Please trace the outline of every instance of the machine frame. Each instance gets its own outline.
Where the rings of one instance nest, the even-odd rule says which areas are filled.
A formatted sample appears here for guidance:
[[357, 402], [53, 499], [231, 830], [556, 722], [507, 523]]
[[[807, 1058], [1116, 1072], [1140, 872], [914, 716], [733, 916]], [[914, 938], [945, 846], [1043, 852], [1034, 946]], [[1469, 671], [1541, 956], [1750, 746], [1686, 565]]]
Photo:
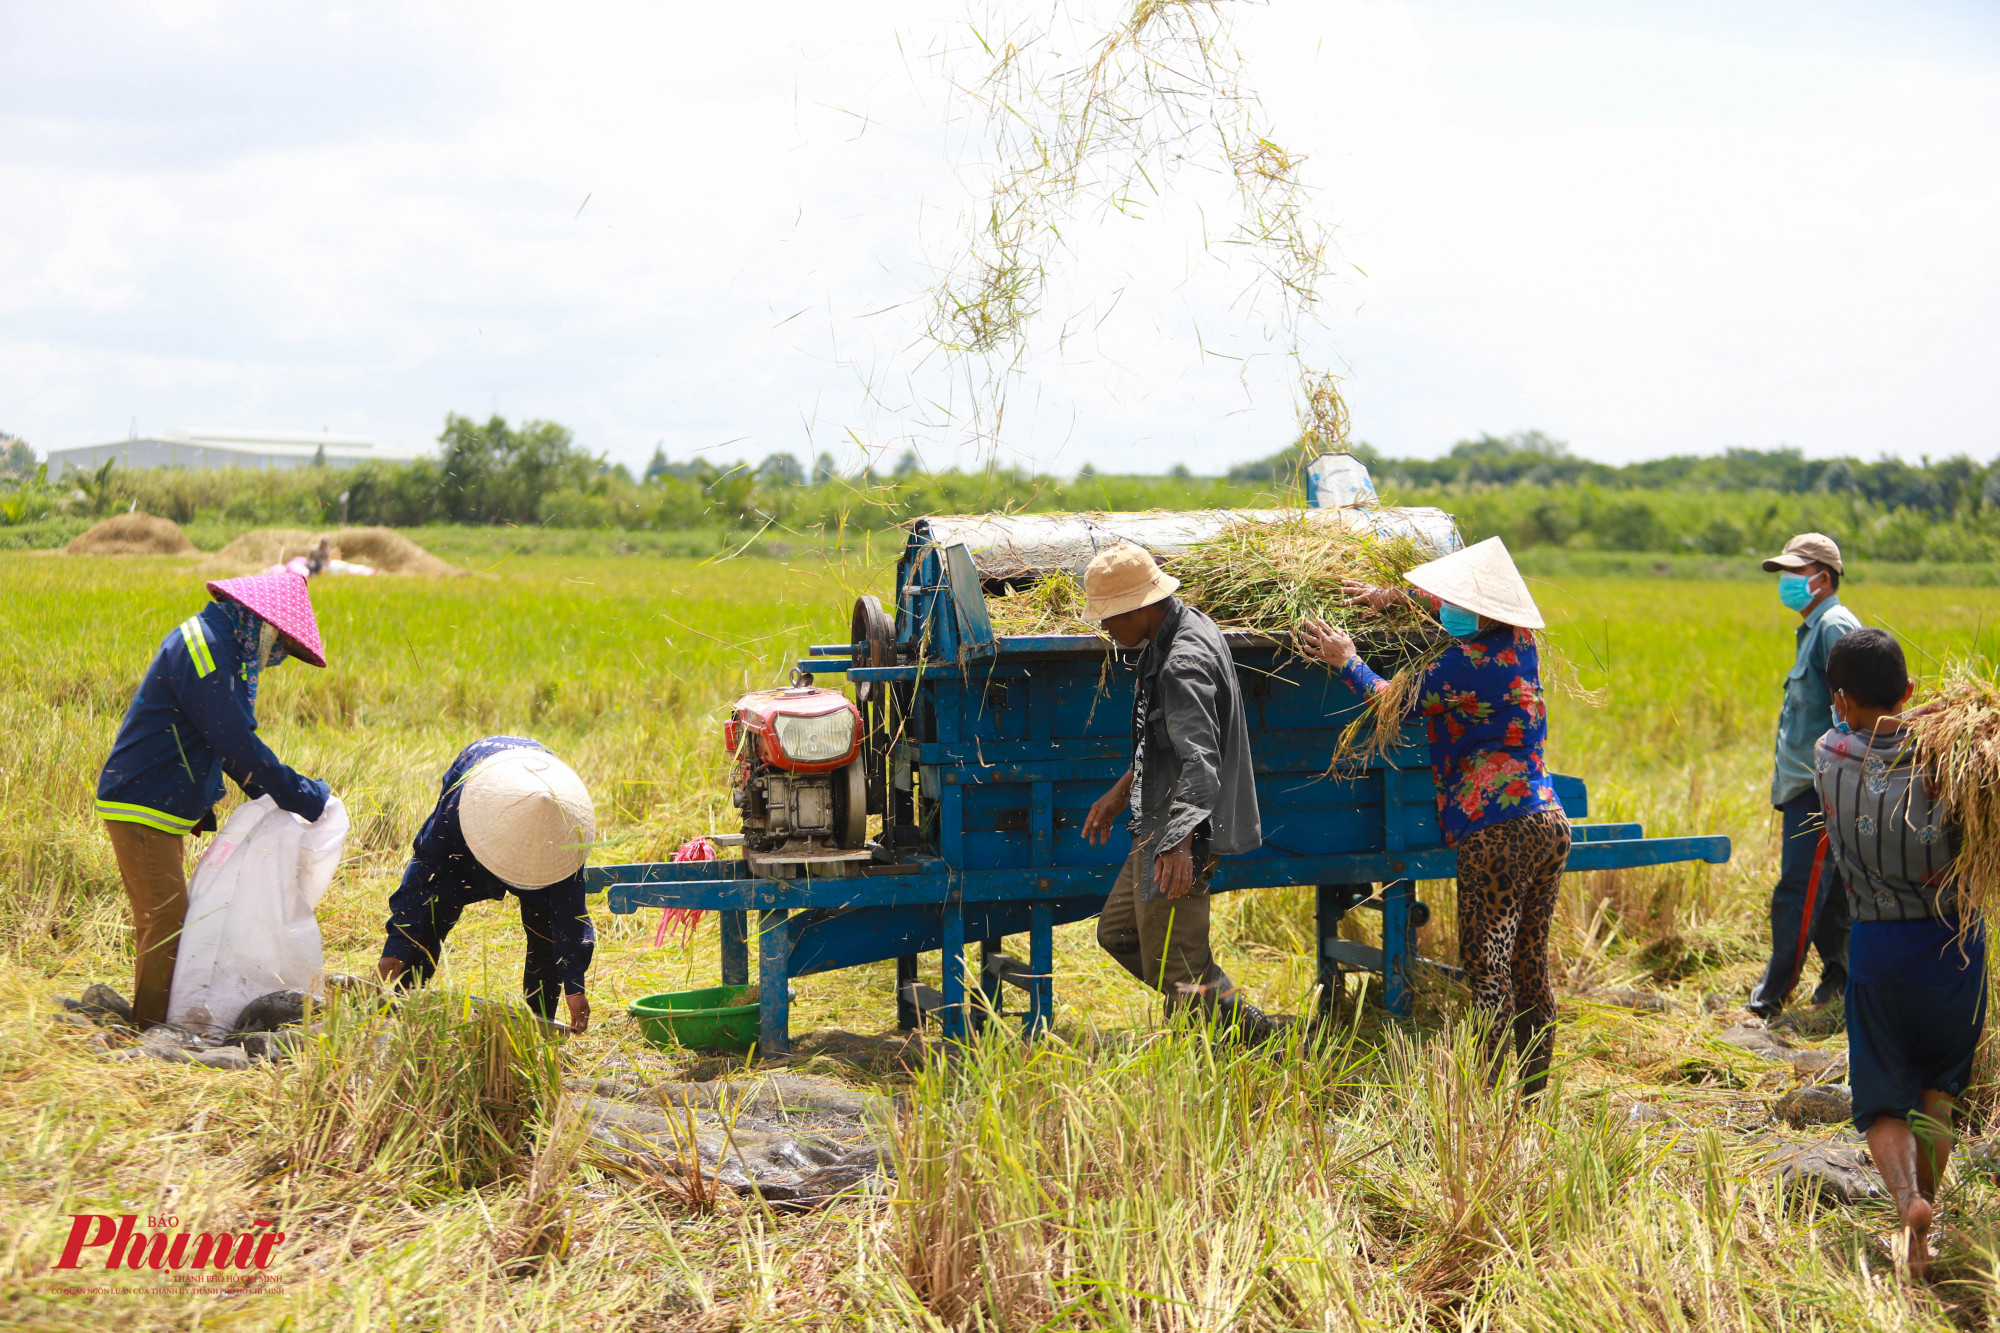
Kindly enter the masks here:
[[[855, 686], [868, 734], [870, 811], [883, 819], [872, 862], [794, 878], [755, 877], [743, 860], [588, 867], [589, 891], [605, 891], [614, 914], [658, 906], [719, 912], [722, 982], [747, 983], [751, 912], [758, 913], [761, 1054], [788, 1051], [791, 978], [895, 958], [899, 1023], [908, 1030], [919, 1024], [918, 956], [942, 951], [941, 1025], [948, 1040], [1002, 1009], [1003, 985], [1024, 991], [1023, 1031], [1033, 1036], [1053, 1015], [1053, 927], [1097, 915], [1130, 845], [1122, 826], [1107, 845], [1092, 847], [1080, 838], [1084, 812], [1130, 765], [1131, 677], [1096, 636], [995, 636], [978, 567], [965, 544], [940, 545], [919, 520], [899, 564], [893, 627], [867, 597], [857, 606], [849, 643], [812, 647], [796, 668], [801, 676], [842, 674]], [[1220, 860], [1210, 891], [1315, 885], [1320, 1004], [1331, 1004], [1344, 968], [1379, 971], [1387, 1011], [1408, 1014], [1416, 931], [1429, 914], [1415, 896], [1416, 881], [1455, 878], [1456, 853], [1442, 845], [1423, 725], [1405, 724], [1399, 744], [1361, 764], [1331, 765], [1338, 735], [1364, 705], [1342, 681], [1267, 637], [1230, 633], [1242, 688], [1267, 842], [1258, 851]], [[1726, 863], [1731, 849], [1726, 836], [1647, 838], [1638, 824], [1589, 824], [1585, 783], [1555, 774], [1557, 793], [1575, 826], [1568, 873], [1686, 862]], [[1382, 910], [1382, 950], [1339, 939], [1341, 917], [1363, 903]], [[1005, 937], [1027, 934], [1026, 964], [1005, 952]], [[980, 966], [964, 967], [968, 941], [981, 943]]]

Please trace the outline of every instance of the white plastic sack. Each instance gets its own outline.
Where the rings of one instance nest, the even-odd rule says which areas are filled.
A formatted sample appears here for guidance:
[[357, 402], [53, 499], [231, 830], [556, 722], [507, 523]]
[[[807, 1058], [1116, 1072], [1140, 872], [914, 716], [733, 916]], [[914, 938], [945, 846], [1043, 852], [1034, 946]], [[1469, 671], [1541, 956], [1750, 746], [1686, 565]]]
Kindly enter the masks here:
[[321, 817], [313, 823], [279, 809], [268, 795], [237, 808], [210, 843], [194, 871], [168, 1006], [168, 1021], [210, 1035], [228, 1034], [248, 1001], [281, 989], [318, 990], [323, 966], [322, 943], [314, 912], [339, 863], [350, 823], [342, 802], [330, 796]]
[[1333, 508], [1362, 505], [1375, 506], [1380, 502], [1367, 467], [1358, 459], [1346, 454], [1322, 454], [1307, 466], [1308, 505], [1317, 508]]

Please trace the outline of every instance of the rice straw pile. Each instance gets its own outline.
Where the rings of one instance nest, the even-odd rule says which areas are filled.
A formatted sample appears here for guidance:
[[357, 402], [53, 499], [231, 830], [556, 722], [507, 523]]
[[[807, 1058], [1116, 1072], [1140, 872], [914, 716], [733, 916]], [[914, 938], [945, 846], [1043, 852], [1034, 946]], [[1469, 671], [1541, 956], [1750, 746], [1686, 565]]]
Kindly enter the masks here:
[[[1182, 581], [1178, 595], [1225, 627], [1292, 641], [1309, 619], [1321, 618], [1351, 634], [1362, 658], [1390, 679], [1388, 689], [1373, 697], [1374, 707], [1348, 728], [1338, 755], [1363, 754], [1394, 743], [1398, 729], [1362, 725], [1380, 713], [1400, 718], [1426, 667], [1450, 641], [1434, 618], [1416, 603], [1403, 602], [1382, 613], [1347, 600], [1341, 588], [1346, 581], [1402, 589], [1404, 572], [1435, 557], [1428, 548], [1407, 537], [1383, 538], [1299, 519], [1272, 523], [1237, 523], [1168, 562], [1165, 568]], [[1001, 635], [1098, 634], [1099, 628], [1081, 618], [1085, 599], [1080, 580], [1063, 570], [1025, 589], [987, 599], [994, 631]]]
[[1097, 635], [1099, 627], [1081, 618], [1085, 600], [1081, 581], [1068, 571], [1058, 571], [1023, 589], [988, 598], [988, 611], [996, 634], [1004, 636], [1029, 635]]
[[1946, 666], [1940, 684], [1923, 705], [1905, 715], [1905, 724], [1913, 736], [1916, 761], [1932, 787], [1938, 814], [1952, 826], [1957, 848], [1952, 880], [1962, 916], [1989, 919], [2000, 904], [2000, 688], [1977, 663], [1955, 662]]
[[1378, 537], [1300, 518], [1270, 524], [1238, 523], [1172, 561], [1170, 571], [1183, 582], [1179, 594], [1223, 626], [1288, 640], [1310, 619], [1321, 618], [1352, 635], [1362, 657], [1388, 675], [1432, 659], [1448, 640], [1435, 619], [1413, 602], [1402, 602], [1381, 613], [1348, 601], [1341, 589], [1346, 581], [1405, 590], [1404, 572], [1435, 557], [1428, 548], [1407, 537]]

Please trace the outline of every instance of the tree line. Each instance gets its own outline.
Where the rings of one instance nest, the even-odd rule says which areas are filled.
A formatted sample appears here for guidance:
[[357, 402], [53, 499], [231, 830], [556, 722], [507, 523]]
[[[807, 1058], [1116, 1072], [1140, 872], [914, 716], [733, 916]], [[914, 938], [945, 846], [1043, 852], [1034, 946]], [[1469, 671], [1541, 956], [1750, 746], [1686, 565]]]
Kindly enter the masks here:
[[[1291, 447], [1217, 477], [1100, 474], [1087, 466], [1068, 478], [1016, 468], [930, 472], [909, 452], [886, 468], [846, 471], [824, 452], [807, 465], [792, 453], [771, 453], [759, 461], [670, 460], [661, 448], [638, 475], [579, 446], [569, 429], [549, 421], [475, 420], [449, 415], [435, 455], [410, 462], [284, 471], [103, 468], [50, 480], [19, 440], [0, 438], [0, 525], [139, 509], [187, 523], [204, 517], [248, 525], [477, 524], [667, 530], [711, 527], [808, 535], [878, 529], [930, 513], [1231, 507], [1297, 503], [1303, 452]], [[1938, 461], [1809, 459], [1796, 449], [1726, 451], [1614, 465], [1578, 458], [1562, 441], [1528, 432], [1459, 442], [1438, 459], [1395, 458], [1357, 443], [1386, 504], [1431, 504], [1454, 513], [1468, 538], [1502, 534], [1513, 546], [1738, 556], [1762, 550], [1803, 529], [1829, 532], [1857, 557], [1896, 561], [1991, 561], [2000, 558], [2000, 467], [1961, 456]]]

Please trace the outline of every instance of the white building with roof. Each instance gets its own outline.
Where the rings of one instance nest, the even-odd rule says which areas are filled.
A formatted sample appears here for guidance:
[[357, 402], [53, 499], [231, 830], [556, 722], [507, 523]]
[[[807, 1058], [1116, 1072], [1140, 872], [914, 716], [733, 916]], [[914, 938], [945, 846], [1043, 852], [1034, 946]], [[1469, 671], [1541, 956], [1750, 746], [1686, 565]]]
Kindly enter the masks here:
[[381, 446], [368, 437], [327, 433], [213, 429], [202, 428], [173, 431], [111, 443], [49, 450], [46, 457], [52, 478], [70, 469], [94, 470], [112, 459], [122, 468], [184, 467], [191, 468], [292, 468], [310, 466], [320, 459], [329, 467], [345, 468], [366, 462], [406, 462], [419, 456], [418, 452]]

